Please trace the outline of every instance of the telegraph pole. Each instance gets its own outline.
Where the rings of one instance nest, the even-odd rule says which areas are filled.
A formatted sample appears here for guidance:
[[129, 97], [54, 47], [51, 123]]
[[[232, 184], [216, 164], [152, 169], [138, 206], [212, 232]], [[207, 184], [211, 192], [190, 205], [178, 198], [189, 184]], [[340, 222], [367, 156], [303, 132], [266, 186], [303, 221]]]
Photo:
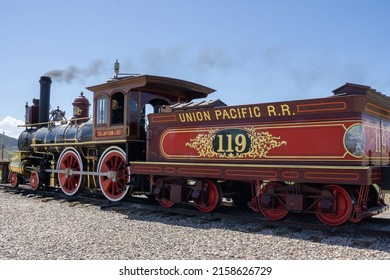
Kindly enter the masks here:
[[5, 134], [3, 130], [2, 144], [2, 157], [1, 161], [4, 162], [4, 136]]

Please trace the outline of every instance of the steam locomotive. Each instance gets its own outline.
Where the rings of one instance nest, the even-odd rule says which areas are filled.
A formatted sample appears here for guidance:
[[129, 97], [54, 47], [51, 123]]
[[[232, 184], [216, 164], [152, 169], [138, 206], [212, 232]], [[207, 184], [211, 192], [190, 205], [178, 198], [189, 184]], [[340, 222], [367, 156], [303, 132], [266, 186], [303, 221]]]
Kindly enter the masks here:
[[290, 212], [314, 213], [321, 221], [331, 226], [337, 226], [350, 221], [357, 222], [387, 210], [389, 206], [384, 203], [384, 190], [390, 190], [390, 98], [367, 86], [347, 83], [333, 91], [333, 96], [315, 99], [235, 106], [228, 106], [220, 100], [201, 101], [215, 91], [208, 87], [187, 81], [165, 77], [148, 75], [118, 76], [119, 64], [116, 62], [116, 76], [105, 83], [86, 88], [93, 92], [93, 118], [89, 112], [90, 103], [82, 93], [73, 102], [73, 117], [68, 120], [60, 109], [49, 112], [51, 77], [43, 76], [40, 80], [40, 99], [34, 99], [31, 105], [26, 104], [25, 127], [18, 140], [18, 149], [9, 166], [11, 172], [10, 181], [15, 188], [20, 182], [27, 183], [35, 190], [41, 187], [61, 188], [66, 195], [75, 195], [81, 191], [100, 192], [110, 201], [118, 202], [130, 195], [143, 195], [155, 199], [164, 207], [171, 207], [179, 203], [193, 204], [200, 212], [211, 212], [219, 207], [223, 199], [229, 199], [238, 207], [248, 207], [274, 220], [282, 219]]

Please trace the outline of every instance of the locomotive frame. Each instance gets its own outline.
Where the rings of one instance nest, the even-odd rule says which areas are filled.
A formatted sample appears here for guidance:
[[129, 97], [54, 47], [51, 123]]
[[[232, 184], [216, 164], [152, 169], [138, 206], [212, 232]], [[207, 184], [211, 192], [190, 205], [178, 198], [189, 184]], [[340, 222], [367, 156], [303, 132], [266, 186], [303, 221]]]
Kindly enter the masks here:
[[[11, 185], [15, 187], [21, 182], [28, 182], [33, 190], [42, 187], [59, 187], [66, 195], [75, 195], [84, 188], [92, 192], [101, 192], [111, 202], [121, 201], [131, 194], [141, 194], [154, 198], [164, 207], [172, 207], [177, 203], [190, 203], [203, 212], [211, 212], [219, 207], [223, 198], [232, 199], [236, 206], [249, 207], [274, 220], [283, 219], [290, 211], [313, 213], [323, 222], [334, 227], [349, 221], [358, 222], [389, 209], [384, 202], [383, 189], [390, 189], [390, 136], [390, 99], [367, 86], [347, 84], [335, 90], [333, 97], [306, 100], [235, 106], [227, 106], [219, 100], [195, 102], [194, 99], [205, 98], [215, 90], [195, 83], [166, 77], [147, 75], [121, 77], [117, 76], [105, 83], [86, 88], [93, 92], [93, 118], [89, 117], [89, 102], [82, 94], [73, 102], [74, 114], [70, 120], [66, 120], [63, 112], [58, 109], [53, 111], [49, 120], [50, 77], [41, 77], [41, 93], [39, 101], [35, 98], [31, 106], [26, 105], [25, 130], [18, 139], [19, 149], [10, 163]], [[147, 115], [147, 106], [154, 112]]]

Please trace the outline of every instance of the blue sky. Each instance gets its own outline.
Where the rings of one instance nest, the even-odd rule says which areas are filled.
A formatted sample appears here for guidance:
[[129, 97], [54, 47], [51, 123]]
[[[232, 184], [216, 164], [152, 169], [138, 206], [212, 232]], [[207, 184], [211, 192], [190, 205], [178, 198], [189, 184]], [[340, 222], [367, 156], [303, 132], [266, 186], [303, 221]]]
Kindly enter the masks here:
[[92, 101], [92, 94], [85, 87], [101, 83], [113, 76], [113, 64], [117, 58], [121, 64], [121, 72], [159, 75], [189, 80], [214, 88], [218, 91], [207, 99], [220, 99], [230, 105], [323, 97], [330, 95], [332, 90], [348, 82], [366, 84], [390, 96], [390, 1], [384, 0], [360, 1], [344, 0], [294, 0], [245, 0], [239, 1], [223, 0], [166, 0], [156, 1], [110, 0], [59, 1], [37, 0], [33, 1], [1, 0], [0, 5], [1, 46], [0, 59], [0, 88], [3, 99], [8, 101], [0, 108], [0, 130], [11, 136], [15, 134], [16, 120], [24, 120], [24, 104], [39, 96], [39, 77], [57, 70], [68, 76], [54, 77], [51, 89], [51, 105], [54, 110], [59, 106], [71, 117], [72, 111], [71, 104], [81, 91]]

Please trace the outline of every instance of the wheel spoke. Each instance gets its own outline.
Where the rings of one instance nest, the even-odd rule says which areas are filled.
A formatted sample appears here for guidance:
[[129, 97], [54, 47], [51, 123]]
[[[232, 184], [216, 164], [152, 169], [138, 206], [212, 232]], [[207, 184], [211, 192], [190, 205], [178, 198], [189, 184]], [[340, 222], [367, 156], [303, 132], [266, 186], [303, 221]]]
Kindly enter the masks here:
[[112, 181], [106, 177], [105, 177], [103, 181], [101, 181], [101, 186], [102, 190], [106, 193], [111, 193], [111, 187]]

